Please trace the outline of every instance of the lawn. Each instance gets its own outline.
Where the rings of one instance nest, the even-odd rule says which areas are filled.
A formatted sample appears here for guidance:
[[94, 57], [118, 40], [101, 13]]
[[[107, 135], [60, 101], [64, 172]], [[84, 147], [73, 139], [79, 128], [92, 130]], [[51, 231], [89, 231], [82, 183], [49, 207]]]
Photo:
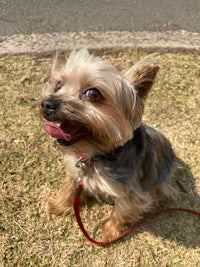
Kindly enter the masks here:
[[[97, 247], [90, 244], [82, 235], [73, 216], [69, 217], [59, 217], [49, 216], [47, 210], [48, 196], [65, 183], [65, 173], [61, 154], [57, 149], [52, 139], [42, 131], [44, 121], [39, 114], [42, 89], [48, 80], [52, 59], [52, 57], [16, 56], [0, 58], [0, 114], [1, 118], [0, 133], [0, 165], [0, 186], [1, 190], [0, 199], [0, 266], [11, 267], [28, 267], [32, 266], [47, 267], [81, 266], [96, 267], [139, 266], [143, 267], [156, 266], [160, 267], [169, 266], [196, 266], [200, 266], [200, 218], [192, 215], [176, 212], [165, 214], [147, 222], [122, 241], [107, 247]], [[200, 81], [200, 55], [163, 54], [158, 56], [161, 68], [154, 87], [146, 103], [144, 121], [161, 131], [169, 138], [179, 159], [174, 181], [180, 191], [179, 197], [174, 200], [168, 200], [161, 203], [159, 209], [170, 207], [184, 207], [200, 211]], [[107, 204], [96, 204], [83, 207], [81, 215], [85, 226], [91, 235], [100, 221], [109, 211], [111, 207]], [[123, 72], [145, 55], [142, 51], [127, 50], [118, 53], [100, 55], [106, 60], [110, 61]]]

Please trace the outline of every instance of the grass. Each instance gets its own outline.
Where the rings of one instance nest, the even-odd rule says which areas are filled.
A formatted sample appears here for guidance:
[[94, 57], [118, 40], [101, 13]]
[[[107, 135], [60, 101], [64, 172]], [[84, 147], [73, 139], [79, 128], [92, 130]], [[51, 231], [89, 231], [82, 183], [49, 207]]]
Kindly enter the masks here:
[[[43, 120], [39, 117], [39, 106], [42, 89], [47, 81], [51, 64], [51, 58], [43, 57], [16, 56], [0, 58], [0, 95], [1, 114], [0, 137], [1, 141], [0, 146], [1, 154], [0, 183], [1, 187], [0, 202], [0, 266], [10, 267], [14, 266], [19, 267], [38, 266], [42, 267], [55, 266], [102, 266], [139, 266], [143, 267], [150, 266], [188, 266], [200, 266], [200, 218], [187, 214], [173, 213], [162, 215], [148, 222], [139, 228], [131, 235], [120, 242], [104, 248], [93, 246], [83, 237], [73, 217], [52, 217], [47, 214], [46, 205], [50, 193], [58, 189], [60, 184], [64, 184], [65, 176], [61, 153], [54, 147], [53, 140], [42, 131]], [[175, 177], [183, 191], [175, 201], [169, 200], [160, 204], [160, 208], [173, 207], [177, 206], [200, 210], [200, 170], [199, 166], [200, 150], [200, 130], [199, 126], [200, 116], [199, 110], [200, 104], [200, 56], [171, 54], [157, 56], [161, 63], [161, 68], [154, 88], [146, 103], [144, 121], [165, 133], [172, 143], [179, 159], [179, 165]], [[101, 219], [110, 211], [109, 205], [102, 205], [96, 204], [91, 207], [85, 207], [82, 212], [82, 216], [85, 226], [91, 234]], [[105, 59], [111, 61], [123, 72], [127, 69], [145, 53], [129, 50], [115, 54], [102, 55]]]

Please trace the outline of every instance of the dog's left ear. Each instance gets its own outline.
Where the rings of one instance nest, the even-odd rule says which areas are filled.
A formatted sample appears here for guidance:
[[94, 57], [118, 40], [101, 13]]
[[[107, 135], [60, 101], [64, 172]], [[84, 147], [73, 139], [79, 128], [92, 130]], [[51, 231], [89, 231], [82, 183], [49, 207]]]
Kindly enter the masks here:
[[143, 99], [145, 99], [148, 95], [149, 92], [152, 86], [159, 68], [160, 67], [156, 66], [146, 63], [143, 64], [139, 62], [141, 64], [137, 64], [132, 67], [129, 71], [124, 74], [124, 78], [126, 78], [129, 82], [136, 90], [139, 96]]

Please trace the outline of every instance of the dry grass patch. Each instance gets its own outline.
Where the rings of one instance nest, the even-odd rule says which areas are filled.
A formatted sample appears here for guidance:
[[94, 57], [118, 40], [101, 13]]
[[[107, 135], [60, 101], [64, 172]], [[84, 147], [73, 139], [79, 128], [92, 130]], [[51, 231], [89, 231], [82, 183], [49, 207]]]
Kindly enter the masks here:
[[[80, 232], [73, 216], [69, 217], [49, 217], [46, 210], [46, 204], [50, 192], [58, 188], [60, 183], [64, 183], [65, 175], [61, 155], [53, 145], [53, 140], [42, 131], [43, 122], [39, 115], [40, 92], [48, 78], [52, 58], [40, 58], [24, 56], [19, 57], [4, 57], [0, 59], [0, 85], [1, 124], [0, 136], [1, 162], [0, 177], [1, 188], [0, 203], [1, 207], [0, 222], [0, 264], [7, 267], [18, 266], [22, 267], [31, 266], [89, 266], [143, 266], [200, 266], [200, 219], [189, 214], [173, 213], [163, 215], [145, 224], [124, 240], [106, 248], [95, 247], [87, 242]], [[200, 56], [167, 54], [158, 57], [161, 63], [161, 67], [156, 84], [146, 104], [144, 120], [163, 132], [169, 137], [180, 160], [176, 177], [183, 192], [175, 202], [170, 200], [160, 204], [160, 208], [173, 206], [177, 206], [200, 210], [200, 171], [199, 167], [200, 149], [200, 130], [199, 126], [200, 116], [199, 110], [200, 104]], [[110, 208], [108, 205], [96, 205], [83, 208], [82, 215], [86, 227], [91, 234], [94, 229]], [[123, 71], [144, 55], [141, 51], [126, 51], [113, 55], [103, 55], [104, 58], [112, 62]]]

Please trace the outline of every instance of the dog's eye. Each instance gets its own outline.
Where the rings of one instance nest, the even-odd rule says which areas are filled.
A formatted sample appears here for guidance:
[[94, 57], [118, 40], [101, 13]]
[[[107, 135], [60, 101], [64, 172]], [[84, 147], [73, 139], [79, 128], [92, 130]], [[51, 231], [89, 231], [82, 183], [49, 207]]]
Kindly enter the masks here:
[[61, 81], [57, 81], [54, 91], [56, 92], [61, 89], [63, 85]]
[[83, 93], [84, 99], [85, 99], [92, 102], [97, 102], [104, 99], [103, 98], [103, 97], [99, 90], [95, 88], [91, 88], [87, 90]]

